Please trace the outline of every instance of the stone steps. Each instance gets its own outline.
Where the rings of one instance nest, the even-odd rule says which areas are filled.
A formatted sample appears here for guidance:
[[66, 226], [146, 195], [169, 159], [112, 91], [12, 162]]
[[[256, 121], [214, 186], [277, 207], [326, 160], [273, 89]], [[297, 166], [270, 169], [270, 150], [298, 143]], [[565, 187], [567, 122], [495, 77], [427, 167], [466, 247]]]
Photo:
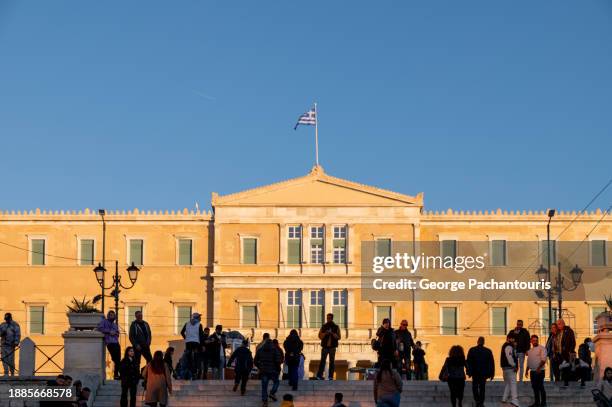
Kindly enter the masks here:
[[[260, 406], [260, 381], [251, 379], [247, 387], [247, 392], [245, 396], [232, 392], [233, 381], [177, 381], [173, 383], [174, 391], [169, 403], [169, 407], [205, 407]], [[294, 404], [299, 407], [327, 407], [331, 406], [335, 392], [343, 392], [346, 406], [357, 407], [373, 406], [372, 381], [301, 381], [299, 390], [294, 392], [283, 382], [277, 394], [279, 401], [270, 405], [279, 405], [283, 394], [290, 393], [294, 395]], [[404, 390], [402, 394], [402, 406], [428, 407], [433, 406], [449, 405], [449, 392], [446, 383], [432, 381], [404, 382]], [[562, 406], [567, 407], [592, 406], [593, 402], [589, 387], [582, 389], [574, 382], [567, 390], [551, 383], [546, 383], [546, 388], [549, 406]], [[93, 407], [117, 407], [121, 391], [119, 382], [109, 381], [98, 390]], [[495, 406], [504, 405], [500, 402], [504, 387], [503, 382], [487, 382], [486, 401], [487, 405]], [[531, 385], [519, 383], [519, 398], [523, 407], [533, 403]], [[465, 388], [464, 406], [472, 406], [471, 383], [467, 382]], [[142, 387], [139, 387], [139, 401], [142, 396]]]

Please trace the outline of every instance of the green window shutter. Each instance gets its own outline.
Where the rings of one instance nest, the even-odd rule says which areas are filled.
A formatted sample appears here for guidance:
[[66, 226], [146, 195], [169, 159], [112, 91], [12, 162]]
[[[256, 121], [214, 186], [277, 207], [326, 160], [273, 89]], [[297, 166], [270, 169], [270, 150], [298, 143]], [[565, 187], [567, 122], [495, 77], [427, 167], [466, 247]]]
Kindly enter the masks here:
[[507, 332], [506, 319], [507, 321], [507, 311], [505, 307], [493, 307], [491, 310], [492, 313], [491, 318], [492, 323], [492, 327], [491, 331], [492, 335], [505, 335]]
[[257, 239], [253, 238], [243, 238], [243, 264], [257, 264]]
[[492, 240], [491, 243], [491, 265], [496, 266], [502, 266], [506, 265], [506, 240]]
[[391, 319], [391, 306], [377, 306], [376, 309], [377, 327], [382, 325], [382, 321], [386, 318]]
[[323, 245], [323, 239], [319, 238], [313, 238], [315, 239], [310, 239], [310, 244], [313, 245]]
[[84, 239], [80, 241], [80, 265], [94, 265], [94, 240], [88, 239]]
[[606, 240], [591, 240], [591, 266], [606, 266]]
[[442, 310], [442, 335], [457, 335], [457, 307], [443, 307]]
[[30, 306], [30, 334], [44, 334], [44, 306]]
[[179, 239], [179, 265], [192, 265], [192, 239]]
[[376, 242], [376, 256], [383, 256], [387, 257], [391, 256], [391, 239], [377, 239]]
[[45, 239], [31, 239], [31, 261], [32, 265], [45, 265]]
[[447, 257], [451, 257], [454, 259], [456, 256], [456, 240], [442, 240], [441, 243], [441, 255], [443, 259]]
[[346, 328], [346, 306], [340, 305], [338, 306], [332, 306], [332, 313], [334, 317], [333, 318], [334, 322], [341, 328]]
[[309, 309], [310, 318], [309, 325], [310, 328], [319, 328], [322, 326], [323, 322], [323, 306], [319, 305], [311, 305]]
[[138, 266], [143, 265], [143, 240], [139, 239], [130, 240], [130, 264], [133, 263]]
[[287, 307], [287, 327], [290, 328], [300, 328], [301, 313], [300, 312], [301, 307], [298, 305], [292, 305]]
[[301, 239], [288, 239], [288, 264], [301, 264]]
[[242, 328], [257, 328], [257, 308], [254, 304], [253, 306], [249, 305], [250, 306], [242, 306]]
[[179, 332], [180, 333], [183, 327], [186, 323], [190, 321], [192, 312], [192, 308], [189, 306], [178, 306], [177, 309], [177, 332]]
[[336, 248], [344, 248], [346, 244], [346, 240], [344, 239], [334, 239], [333, 242], [333, 247]]
[[144, 311], [142, 306], [128, 306], [127, 308], [128, 316], [127, 314], [128, 329], [131, 324], [135, 319], [135, 313], [139, 311], [140, 312]]

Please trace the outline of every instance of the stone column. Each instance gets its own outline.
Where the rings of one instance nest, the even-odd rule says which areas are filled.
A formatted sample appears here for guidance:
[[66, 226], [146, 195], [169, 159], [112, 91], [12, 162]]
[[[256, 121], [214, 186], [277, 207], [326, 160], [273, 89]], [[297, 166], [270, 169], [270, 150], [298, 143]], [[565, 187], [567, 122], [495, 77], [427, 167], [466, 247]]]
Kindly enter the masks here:
[[596, 362], [594, 374], [594, 379], [596, 383], [602, 378], [606, 367], [612, 366], [612, 312], [606, 312], [601, 314], [596, 318], [598, 330], [598, 334], [593, 339], [595, 346]]
[[81, 380], [84, 387], [88, 386], [92, 391], [91, 401], [93, 399], [98, 388], [102, 383], [105, 377], [105, 368], [103, 334], [97, 331], [90, 330], [84, 331], [69, 330], [63, 333], [64, 343], [64, 374], [69, 375], [75, 380]]

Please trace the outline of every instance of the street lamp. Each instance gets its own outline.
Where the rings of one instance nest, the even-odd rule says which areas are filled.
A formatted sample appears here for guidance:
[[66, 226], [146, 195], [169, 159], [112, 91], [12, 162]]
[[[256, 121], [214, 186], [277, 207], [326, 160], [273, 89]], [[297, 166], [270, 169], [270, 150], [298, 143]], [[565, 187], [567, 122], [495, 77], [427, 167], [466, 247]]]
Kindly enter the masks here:
[[125, 270], [128, 272], [128, 276], [131, 282], [131, 286], [124, 286], [121, 282], [121, 277], [118, 270], [118, 261], [115, 261], [115, 273], [113, 277], [113, 284], [109, 287], [104, 287], [104, 277], [106, 270], [100, 262], [93, 270], [97, 281], [104, 291], [114, 288], [111, 296], [114, 297], [115, 303], [115, 314], [118, 319], [119, 311], [118, 313], [119, 303], [119, 288], [122, 288], [126, 290], [132, 289], [137, 280], [140, 269], [133, 263]]
[[[548, 268], [547, 273], [547, 281], [550, 282], [551, 280], [551, 276], [550, 272], [551, 268], [551, 261], [550, 238], [550, 225], [551, 221], [555, 214], [555, 209], [549, 209], [547, 215], [548, 215], [547, 230], [547, 264]], [[552, 293], [550, 287], [548, 290], [548, 312], [549, 316], [548, 321], [549, 329], [552, 322]], [[559, 309], [559, 314], [561, 311]]]
[[[104, 315], [105, 308], [105, 294], [104, 283], [105, 261], [105, 256], [106, 234], [105, 209], [98, 209], [98, 213], [101, 218], [102, 222], [102, 263], [98, 265], [101, 266], [101, 280], [98, 280], [102, 289], [101, 298], [101, 310]], [[98, 278], [98, 273], [96, 273], [96, 277]]]
[[[561, 262], [558, 262], [557, 267], [557, 275], [554, 287], [557, 296], [559, 317], [562, 317], [562, 311], [563, 291], [572, 291], [576, 290], [582, 280], [583, 270], [576, 264], [570, 271], [571, 285], [566, 287], [564, 278], [561, 273]], [[542, 264], [536, 272], [538, 280], [545, 280], [550, 282], [552, 280], [546, 278], [550, 276], [550, 269], [546, 269]], [[551, 299], [552, 297], [550, 288], [549, 290], [549, 323], [552, 323]]]

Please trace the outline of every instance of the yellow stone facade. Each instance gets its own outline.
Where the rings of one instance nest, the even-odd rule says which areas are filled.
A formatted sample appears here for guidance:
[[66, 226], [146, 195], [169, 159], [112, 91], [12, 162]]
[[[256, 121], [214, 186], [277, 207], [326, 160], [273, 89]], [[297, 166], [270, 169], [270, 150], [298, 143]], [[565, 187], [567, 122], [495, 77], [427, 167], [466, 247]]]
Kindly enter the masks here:
[[[265, 331], [283, 340], [291, 328], [290, 322], [295, 320], [305, 343], [307, 361], [318, 360], [317, 327], [311, 327], [311, 297], [322, 290], [321, 307], [324, 313], [332, 311], [337, 303], [345, 304], [346, 327], [336, 359], [347, 362], [338, 368], [339, 375], [359, 360], [375, 360], [370, 344], [378, 324], [377, 308], [390, 307], [394, 327], [403, 319], [408, 319], [410, 328], [425, 345], [431, 375], [436, 376], [450, 346], [458, 343], [466, 349], [474, 344], [477, 336], [487, 336], [487, 345], [497, 354], [505, 336], [491, 334], [490, 311], [493, 306], [506, 307], [508, 330], [520, 318], [538, 334], [545, 301], [499, 301], [491, 304], [478, 301], [361, 301], [361, 243], [379, 238], [410, 242], [452, 239], [470, 241], [498, 239], [524, 241], [545, 239], [547, 218], [545, 212], [424, 212], [423, 195], [409, 196], [336, 178], [316, 167], [306, 176], [226, 196], [212, 195], [212, 212], [189, 211], [173, 212], [109, 211], [106, 216], [106, 265], [109, 283], [116, 259], [125, 282], [131, 240], [141, 240], [143, 249], [141, 272], [133, 290], [122, 290], [119, 321], [125, 332], [130, 312], [140, 307], [153, 331], [153, 349], [163, 349], [179, 338], [177, 327], [185, 307], [201, 313], [209, 327], [221, 322], [226, 330], [238, 330], [258, 342]], [[15, 320], [21, 324], [24, 337], [29, 336], [38, 344], [61, 344], [61, 333], [67, 329], [66, 305], [74, 297], [92, 297], [100, 292], [90, 264], [81, 264], [81, 240], [93, 240], [95, 264], [102, 258], [102, 223], [99, 214], [87, 210], [80, 212], [37, 212], [0, 212], [0, 312], [12, 312]], [[560, 240], [582, 241], [590, 231], [589, 239], [612, 240], [612, 220], [595, 211], [579, 215], [566, 212], [558, 213], [551, 225], [551, 236], [555, 236], [573, 221]], [[606, 304], [601, 300], [565, 302], [564, 306], [580, 343], [586, 336], [593, 336], [593, 314]], [[457, 307], [457, 335], [441, 335], [441, 306]], [[289, 229], [301, 225], [301, 258], [298, 264], [289, 264]], [[312, 263], [309, 243], [311, 227], [322, 227], [322, 264]], [[343, 261], [336, 265], [334, 243], [336, 228], [345, 228]], [[31, 307], [44, 308], [43, 333], [31, 332]], [[44, 241], [44, 265], [33, 264], [32, 240]], [[180, 240], [191, 240], [190, 265], [180, 265]], [[301, 307], [289, 309], [295, 289], [301, 292]], [[255, 244], [255, 259], [245, 259], [245, 244]], [[106, 299], [106, 310], [114, 306], [111, 298]]]

